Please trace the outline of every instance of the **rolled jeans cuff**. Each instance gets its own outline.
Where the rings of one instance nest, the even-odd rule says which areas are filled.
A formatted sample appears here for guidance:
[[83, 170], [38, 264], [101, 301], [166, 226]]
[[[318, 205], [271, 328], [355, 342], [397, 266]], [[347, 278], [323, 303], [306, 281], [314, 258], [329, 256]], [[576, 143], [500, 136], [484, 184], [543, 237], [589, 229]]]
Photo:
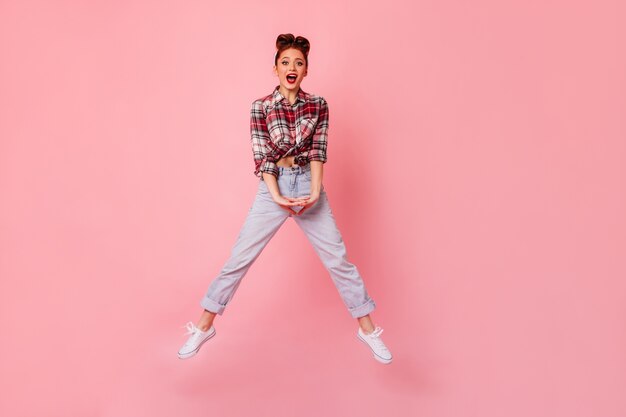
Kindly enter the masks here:
[[351, 308], [348, 309], [350, 313], [353, 318], [357, 318], [365, 316], [375, 309], [376, 305], [373, 299], [369, 298], [365, 303], [359, 306]]
[[216, 313], [222, 316], [226, 306], [219, 303], [205, 296], [205, 297], [202, 298], [201, 303], [200, 303], [203, 308], [211, 312]]

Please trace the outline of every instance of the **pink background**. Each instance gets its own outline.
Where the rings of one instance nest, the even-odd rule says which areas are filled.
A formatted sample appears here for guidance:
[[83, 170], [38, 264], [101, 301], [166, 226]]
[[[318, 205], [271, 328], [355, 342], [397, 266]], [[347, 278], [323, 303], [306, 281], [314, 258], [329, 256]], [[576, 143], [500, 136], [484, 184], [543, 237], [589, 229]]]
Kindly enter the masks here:
[[[363, 3], [328, 1], [314, 2], [0, 1], [0, 304], [2, 336], [0, 351], [0, 416], [380, 416], [615, 416], [626, 416], [626, 259], [626, 75], [623, 1], [397, 1]], [[324, 183], [351, 260], [358, 266], [378, 307], [372, 316], [395, 357], [391, 366], [379, 364], [356, 338], [357, 322], [350, 317], [328, 275], [296, 223], [289, 219], [253, 266], [223, 316], [216, 319], [217, 336], [194, 358], [183, 362], [175, 354], [185, 339], [183, 325], [200, 317], [199, 300], [227, 258], [256, 191], [248, 124], [250, 102], [272, 91], [277, 82], [272, 73], [275, 36], [288, 31], [311, 40], [310, 71], [301, 88], [328, 99], [331, 125]]]

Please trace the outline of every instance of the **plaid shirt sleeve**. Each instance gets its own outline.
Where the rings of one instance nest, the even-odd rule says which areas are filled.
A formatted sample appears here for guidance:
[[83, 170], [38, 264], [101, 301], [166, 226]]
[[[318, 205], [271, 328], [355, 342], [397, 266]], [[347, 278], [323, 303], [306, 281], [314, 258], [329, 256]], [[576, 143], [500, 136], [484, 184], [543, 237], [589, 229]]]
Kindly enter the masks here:
[[329, 114], [328, 109], [328, 105], [325, 99], [322, 98], [320, 106], [317, 124], [312, 140], [311, 147], [308, 154], [309, 161], [313, 161], [313, 160], [325, 162], [327, 161], [327, 156], [326, 152], [327, 148], [328, 126]]
[[258, 177], [262, 178], [262, 172], [267, 172], [278, 177], [278, 169], [276, 165], [276, 160], [272, 157], [268, 147], [271, 141], [267, 127], [265, 115], [263, 108], [263, 103], [259, 100], [255, 100], [251, 106], [251, 111], [250, 128], [252, 148], [255, 165], [255, 169], [254, 174]]

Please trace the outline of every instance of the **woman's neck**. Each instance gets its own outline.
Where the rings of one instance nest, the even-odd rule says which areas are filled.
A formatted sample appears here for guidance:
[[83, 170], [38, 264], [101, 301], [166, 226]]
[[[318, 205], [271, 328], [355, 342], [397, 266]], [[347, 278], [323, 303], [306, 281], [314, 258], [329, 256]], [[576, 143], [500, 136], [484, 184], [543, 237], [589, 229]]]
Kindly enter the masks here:
[[298, 87], [298, 90], [289, 90], [285, 89], [282, 85], [279, 88], [279, 92], [286, 98], [289, 103], [293, 105], [295, 103], [300, 87]]

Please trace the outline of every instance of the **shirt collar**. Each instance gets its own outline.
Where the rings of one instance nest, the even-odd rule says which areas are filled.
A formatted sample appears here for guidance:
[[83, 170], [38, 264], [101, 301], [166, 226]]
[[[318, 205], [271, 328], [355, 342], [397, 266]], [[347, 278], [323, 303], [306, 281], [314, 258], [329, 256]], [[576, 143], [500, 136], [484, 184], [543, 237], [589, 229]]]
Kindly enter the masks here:
[[[291, 104], [286, 99], [280, 92], [279, 89], [280, 85], [277, 85], [274, 90], [272, 94], [274, 102], [275, 103], [281, 102], [284, 99], [287, 103]], [[299, 90], [297, 94], [295, 103], [294, 104], [298, 102], [299, 101], [304, 102], [302, 103], [306, 102], [306, 97], [307, 93], [302, 90], [302, 88], [299, 88]]]

